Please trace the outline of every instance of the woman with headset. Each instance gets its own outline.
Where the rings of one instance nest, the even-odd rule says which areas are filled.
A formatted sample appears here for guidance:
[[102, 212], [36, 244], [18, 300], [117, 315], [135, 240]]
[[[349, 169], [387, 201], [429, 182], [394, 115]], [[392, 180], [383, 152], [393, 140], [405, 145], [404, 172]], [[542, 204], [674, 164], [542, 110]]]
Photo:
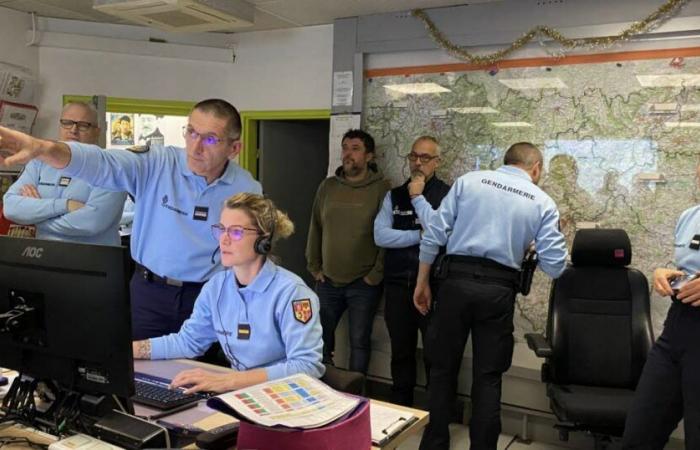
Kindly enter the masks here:
[[272, 262], [268, 256], [274, 240], [292, 235], [294, 226], [286, 214], [276, 209], [272, 202], [257, 194], [241, 193], [227, 199], [218, 224], [212, 225], [212, 234], [218, 240], [222, 264], [231, 270], [225, 270], [213, 276], [204, 286], [196, 301], [192, 315], [182, 326], [179, 332], [133, 343], [134, 358], [157, 359], [190, 358], [202, 355], [217, 339], [236, 373], [213, 372], [198, 368], [181, 372], [172, 381], [172, 387], [188, 386], [187, 392], [205, 391], [224, 392], [299, 373], [305, 373], [317, 378], [323, 376], [322, 351], [322, 333], [319, 317], [319, 301], [315, 294], [300, 277]]

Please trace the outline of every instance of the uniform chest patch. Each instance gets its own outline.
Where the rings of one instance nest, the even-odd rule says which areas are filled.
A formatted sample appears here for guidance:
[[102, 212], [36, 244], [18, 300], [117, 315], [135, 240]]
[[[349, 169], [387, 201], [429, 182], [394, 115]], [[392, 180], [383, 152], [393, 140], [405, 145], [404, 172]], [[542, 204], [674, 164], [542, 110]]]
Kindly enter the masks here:
[[312, 316], [312, 308], [310, 299], [302, 299], [298, 300], [295, 300], [292, 302], [294, 318], [298, 321], [304, 324], [308, 323]]

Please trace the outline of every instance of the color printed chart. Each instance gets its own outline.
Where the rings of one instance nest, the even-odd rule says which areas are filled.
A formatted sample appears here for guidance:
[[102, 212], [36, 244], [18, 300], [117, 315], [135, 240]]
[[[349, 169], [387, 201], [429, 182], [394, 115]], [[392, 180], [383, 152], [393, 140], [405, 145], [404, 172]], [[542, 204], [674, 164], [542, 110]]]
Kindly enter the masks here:
[[253, 422], [268, 426], [280, 425], [297, 428], [313, 428], [327, 424], [355, 408], [360, 400], [336, 392], [318, 380], [307, 375], [296, 375], [289, 377], [272, 381], [218, 396], [217, 397], [239, 413]]

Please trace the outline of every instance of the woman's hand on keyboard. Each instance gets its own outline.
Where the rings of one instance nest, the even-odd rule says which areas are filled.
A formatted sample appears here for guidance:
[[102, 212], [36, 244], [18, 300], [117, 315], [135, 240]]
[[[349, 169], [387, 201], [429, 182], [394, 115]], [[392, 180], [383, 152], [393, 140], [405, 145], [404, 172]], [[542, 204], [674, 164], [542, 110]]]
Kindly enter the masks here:
[[228, 372], [224, 373], [207, 371], [203, 369], [198, 368], [182, 371], [171, 381], [171, 387], [176, 388], [184, 388], [186, 394], [205, 391], [221, 393], [233, 390], [239, 387], [236, 383], [237, 372]]

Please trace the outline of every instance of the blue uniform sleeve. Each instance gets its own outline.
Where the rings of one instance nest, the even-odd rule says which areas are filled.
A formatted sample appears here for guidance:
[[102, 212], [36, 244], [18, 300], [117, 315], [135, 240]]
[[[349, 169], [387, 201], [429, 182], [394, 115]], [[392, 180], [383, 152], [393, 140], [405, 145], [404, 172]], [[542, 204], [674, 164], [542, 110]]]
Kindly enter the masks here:
[[116, 220], [121, 213], [126, 194], [122, 192], [112, 192], [93, 187], [84, 207], [55, 218], [36, 224], [39, 230], [59, 233], [68, 236], [94, 236], [106, 231]]
[[538, 255], [540, 268], [548, 275], [553, 278], [558, 278], [564, 270], [566, 265], [567, 251], [565, 239], [559, 228], [559, 214], [553, 202], [551, 206], [546, 207], [541, 225], [535, 238], [535, 247]]
[[422, 227], [425, 229], [429, 223], [432, 218], [432, 216], [436, 214], [436, 211], [423, 195], [420, 195], [410, 200], [413, 206], [420, 221]]
[[440, 247], [445, 246], [452, 231], [458, 212], [457, 204], [461, 191], [462, 182], [458, 179], [443, 199], [440, 206], [436, 212], [432, 214], [424, 231], [420, 246], [419, 261], [425, 263], [432, 264], [439, 252]]
[[90, 184], [113, 191], [126, 191], [137, 197], [142, 187], [148, 179], [149, 162], [156, 150], [141, 154], [137, 154], [121, 149], [112, 149], [105, 151], [98, 146], [72, 142], [67, 142], [71, 150], [71, 161], [63, 171], [84, 180]]
[[192, 315], [183, 324], [179, 332], [151, 339], [151, 359], [193, 358], [203, 354], [217, 338], [212, 317], [212, 305], [216, 299], [216, 294], [221, 287], [220, 282], [215, 282], [218, 277], [204, 285], [200, 294], [196, 299]]
[[21, 188], [25, 185], [30, 184], [38, 187], [41, 164], [37, 161], [30, 161], [26, 166], [19, 178], [10, 187], [3, 198], [3, 213], [5, 217], [14, 222], [24, 225], [37, 224], [44, 221], [68, 213], [67, 198], [51, 198], [49, 199], [26, 197], [20, 194]]
[[393, 229], [393, 223], [391, 194], [389, 191], [383, 201], [382, 206], [377, 215], [374, 222], [374, 239], [377, 246], [385, 248], [403, 248], [417, 245], [420, 241], [420, 230], [399, 230]]
[[[318, 298], [314, 292], [305, 285], [296, 285], [292, 291], [288, 290], [279, 294], [289, 297], [284, 301], [279, 302], [281, 307], [276, 310], [276, 320], [285, 346], [286, 360], [266, 367], [268, 379], [273, 380], [300, 373], [319, 378], [324, 374], [325, 368], [322, 363], [322, 332], [319, 313], [320, 307]], [[293, 304], [293, 300], [309, 300], [311, 308], [311, 317], [305, 324], [296, 319]]]

